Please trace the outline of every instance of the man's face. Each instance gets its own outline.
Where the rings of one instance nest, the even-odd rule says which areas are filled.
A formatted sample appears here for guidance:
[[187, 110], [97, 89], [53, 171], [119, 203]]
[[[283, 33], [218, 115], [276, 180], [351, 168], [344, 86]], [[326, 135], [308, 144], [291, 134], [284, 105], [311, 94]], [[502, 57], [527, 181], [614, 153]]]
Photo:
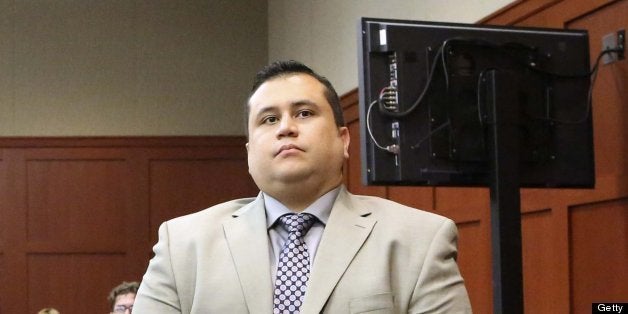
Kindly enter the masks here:
[[136, 295], [133, 293], [129, 293], [122, 295], [118, 295], [115, 300], [114, 306], [112, 312], [116, 314], [121, 313], [131, 313], [135, 298]]
[[274, 78], [261, 85], [250, 98], [249, 103], [250, 114], [248, 122], [249, 140], [247, 144], [249, 172], [260, 189], [266, 192], [277, 184], [312, 182], [318, 188], [333, 188], [342, 181], [342, 165], [348, 156], [349, 134], [347, 128], [336, 126], [331, 106], [324, 96], [324, 85], [311, 76], [304, 74], [293, 74]]

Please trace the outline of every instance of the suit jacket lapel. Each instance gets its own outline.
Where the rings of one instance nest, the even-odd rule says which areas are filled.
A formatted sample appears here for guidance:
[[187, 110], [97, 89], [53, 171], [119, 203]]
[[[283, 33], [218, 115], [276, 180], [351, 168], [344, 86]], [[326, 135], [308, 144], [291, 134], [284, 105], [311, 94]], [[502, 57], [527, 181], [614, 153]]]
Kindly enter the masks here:
[[360, 208], [355, 208], [352, 204], [352, 197], [343, 187], [334, 205], [329, 220], [318, 248], [312, 268], [311, 276], [308, 282], [308, 287], [301, 313], [320, 313], [336, 285], [355, 256], [367, 238], [376, 222], [375, 218], [370, 217], [370, 211]]
[[266, 223], [266, 218], [263, 199], [260, 193], [256, 199], [233, 214], [233, 219], [228, 220], [223, 223], [225, 235], [239, 278], [249, 312], [264, 312], [272, 310], [272, 303], [273, 297], [270, 273], [269, 248]]

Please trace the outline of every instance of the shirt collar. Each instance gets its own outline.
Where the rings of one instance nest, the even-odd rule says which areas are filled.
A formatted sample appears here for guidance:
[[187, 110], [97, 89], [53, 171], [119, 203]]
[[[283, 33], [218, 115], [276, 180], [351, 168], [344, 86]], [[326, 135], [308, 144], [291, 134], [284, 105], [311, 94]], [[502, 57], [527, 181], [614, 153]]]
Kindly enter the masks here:
[[[331, 213], [331, 210], [340, 190], [340, 186], [323, 195], [307, 207], [303, 212], [314, 215], [320, 222], [326, 225]], [[276, 221], [283, 215], [293, 213], [295, 213], [280, 202], [269, 195], [262, 192], [266, 212], [267, 224], [267, 228], [271, 228]]]

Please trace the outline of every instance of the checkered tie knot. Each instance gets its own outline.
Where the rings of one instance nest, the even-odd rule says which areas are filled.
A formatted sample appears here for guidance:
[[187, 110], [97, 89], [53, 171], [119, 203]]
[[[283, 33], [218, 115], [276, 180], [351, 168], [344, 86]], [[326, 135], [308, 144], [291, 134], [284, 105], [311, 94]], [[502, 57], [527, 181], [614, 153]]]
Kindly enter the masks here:
[[289, 232], [289, 236], [280, 253], [278, 262], [277, 275], [275, 282], [274, 301], [274, 314], [298, 313], [304, 299], [306, 289], [306, 285], [309, 277], [309, 254], [303, 238], [310, 228], [316, 219], [313, 215], [305, 213], [298, 214], [288, 214], [280, 217], [280, 221], [283, 228]]

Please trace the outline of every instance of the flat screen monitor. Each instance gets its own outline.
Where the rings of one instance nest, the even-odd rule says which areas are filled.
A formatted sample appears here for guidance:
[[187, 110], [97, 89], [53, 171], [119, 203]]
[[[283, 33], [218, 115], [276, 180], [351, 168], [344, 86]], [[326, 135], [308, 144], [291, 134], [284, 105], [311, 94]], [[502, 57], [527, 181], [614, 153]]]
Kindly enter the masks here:
[[508, 122], [517, 127], [517, 135], [510, 140], [517, 143], [520, 187], [594, 187], [594, 166], [588, 33], [582, 30], [511, 27], [366, 18], [361, 18], [359, 25], [359, 97], [361, 162], [363, 183], [373, 185], [486, 186], [490, 185], [490, 127], [498, 122], [493, 114], [491, 104], [515, 113], [515, 121]]

